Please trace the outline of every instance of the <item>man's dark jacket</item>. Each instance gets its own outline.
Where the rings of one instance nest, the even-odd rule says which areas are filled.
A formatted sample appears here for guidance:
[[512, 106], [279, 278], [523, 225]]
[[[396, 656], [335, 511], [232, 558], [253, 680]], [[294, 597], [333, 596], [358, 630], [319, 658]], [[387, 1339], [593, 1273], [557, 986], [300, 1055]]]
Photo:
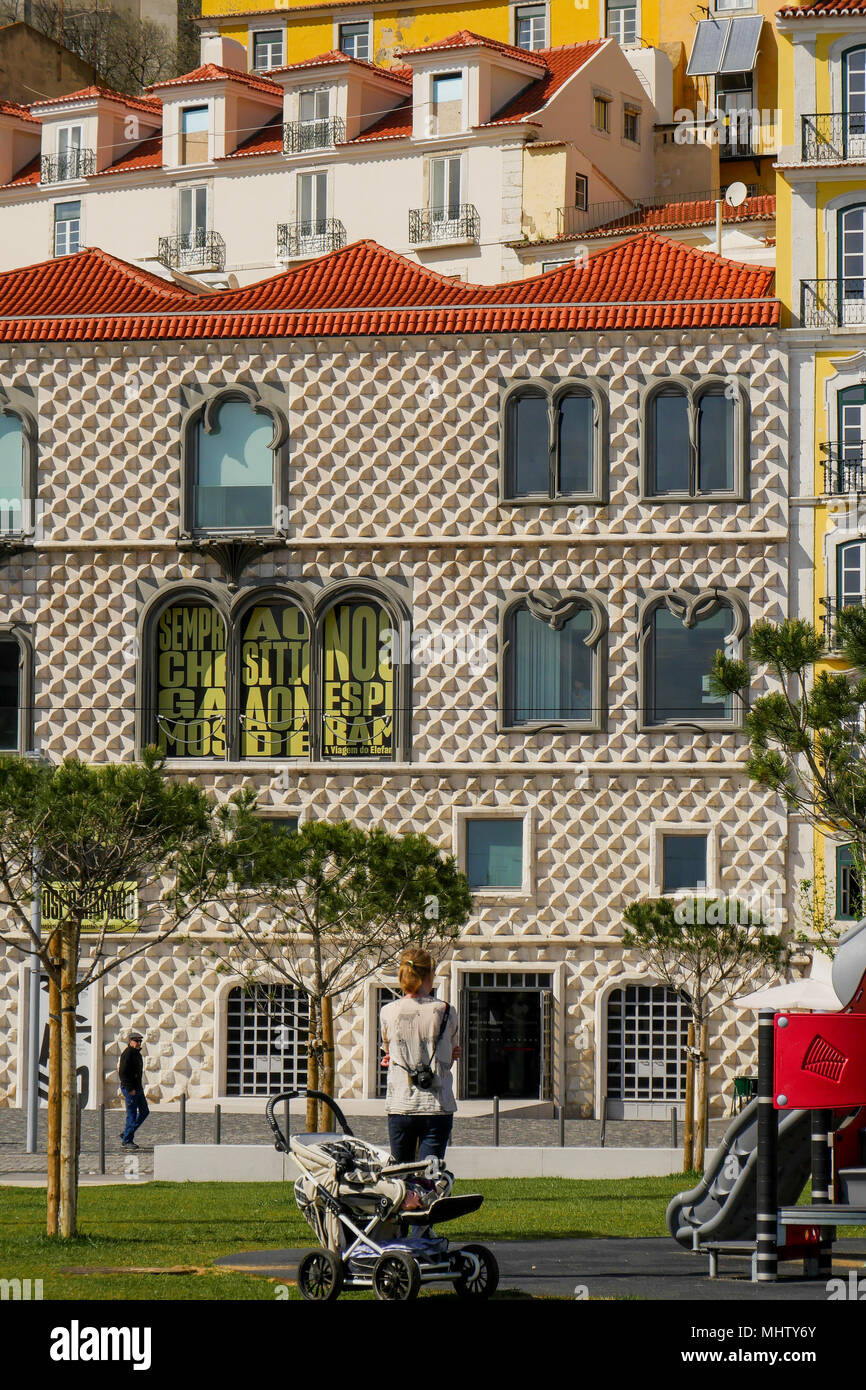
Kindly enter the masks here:
[[126, 1089], [136, 1091], [142, 1088], [143, 1060], [140, 1051], [128, 1045], [121, 1056], [118, 1069], [121, 1086]]

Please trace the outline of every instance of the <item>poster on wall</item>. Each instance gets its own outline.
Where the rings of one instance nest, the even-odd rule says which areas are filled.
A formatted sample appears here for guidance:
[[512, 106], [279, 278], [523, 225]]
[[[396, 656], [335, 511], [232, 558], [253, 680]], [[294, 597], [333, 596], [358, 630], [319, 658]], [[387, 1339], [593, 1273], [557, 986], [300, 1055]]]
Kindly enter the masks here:
[[216, 757], [225, 755], [226, 675], [226, 634], [224, 621], [219, 613], [208, 605], [178, 604], [167, 609], [160, 617], [157, 628], [157, 749], [170, 757]]
[[310, 639], [308, 623], [302, 611], [294, 605], [276, 603], [254, 607], [244, 618], [241, 640], [241, 757], [300, 757], [309, 755], [309, 693]]
[[[137, 883], [130, 881], [87, 890], [81, 926], [82, 932], [105, 931], [117, 932], [134, 930], [138, 924], [138, 900]], [[42, 906], [41, 911], [43, 928], [54, 927], [62, 923], [70, 906], [80, 897], [77, 889], [71, 896], [63, 883], [44, 883], [42, 887]]]
[[327, 757], [391, 757], [394, 749], [394, 672], [390, 662], [392, 620], [382, 608], [368, 601], [355, 600], [334, 606], [326, 616], [323, 635], [324, 653], [322, 730], [323, 755]]
[[[76, 1012], [76, 1069], [78, 1094], [83, 1097], [83, 1107], [94, 1108], [96, 1100], [93, 1074], [94, 1006], [95, 989], [91, 984], [79, 996]], [[40, 975], [39, 1014], [39, 1036], [40, 1040], [38, 1085], [39, 1103], [41, 1107], [47, 1106], [49, 1074], [49, 981], [47, 975]]]

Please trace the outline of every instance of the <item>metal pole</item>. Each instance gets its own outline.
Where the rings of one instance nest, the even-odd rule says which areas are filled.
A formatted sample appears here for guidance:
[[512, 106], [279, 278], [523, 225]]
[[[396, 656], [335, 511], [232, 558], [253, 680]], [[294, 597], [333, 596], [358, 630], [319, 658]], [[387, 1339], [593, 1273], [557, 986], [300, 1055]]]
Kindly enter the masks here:
[[287, 1144], [290, 1136], [290, 1103], [287, 1099], [284, 1103], [284, 1131]]
[[774, 1013], [768, 1009], [759, 1012], [758, 1061], [757, 1184], [757, 1282], [776, 1282], [778, 1267], [777, 1241], [778, 1201], [778, 1117], [773, 1105]]
[[[824, 1109], [818, 1109], [811, 1112], [811, 1142], [812, 1204], [816, 1206], [830, 1205], [833, 1199], [831, 1151], [832, 1112]], [[832, 1272], [832, 1255], [833, 1241], [826, 1228], [820, 1228], [821, 1238], [815, 1259], [808, 1262], [806, 1272], [816, 1277], [829, 1276]]]
[[566, 1143], [565, 1128], [565, 1106], [563, 1102], [559, 1107], [558, 1119], [559, 1123], [559, 1146], [564, 1148]]
[[500, 1101], [498, 1096], [493, 1096], [493, 1141], [494, 1147], [500, 1147]]
[[716, 199], [716, 247], [718, 256], [722, 256], [722, 220], [723, 198]]
[[678, 1148], [678, 1117], [676, 1107], [672, 1107], [670, 1111], [671, 1135], [671, 1148], [675, 1150]]
[[99, 1108], [99, 1170], [100, 1174], [106, 1174], [106, 1156], [105, 1133], [106, 1108], [103, 1101]]
[[28, 1080], [26, 1126], [26, 1153], [35, 1154], [38, 1148], [38, 1121], [39, 1101], [38, 1090], [40, 1042], [39, 1038], [40, 986], [41, 965], [39, 951], [42, 937], [41, 884], [38, 849], [34, 848], [32, 882], [33, 900], [31, 908], [31, 928], [34, 938], [30, 964], [29, 995]]
[[602, 1107], [601, 1124], [599, 1140], [600, 1147], [605, 1147], [608, 1100], [606, 1094], [602, 1101]]
[[186, 1104], [187, 1098], [185, 1093], [180, 1096], [180, 1132], [179, 1141], [182, 1145], [186, 1143]]
[[213, 1125], [214, 1136], [213, 1143], [220, 1146], [221, 1140], [221, 1105], [217, 1103], [214, 1110]]

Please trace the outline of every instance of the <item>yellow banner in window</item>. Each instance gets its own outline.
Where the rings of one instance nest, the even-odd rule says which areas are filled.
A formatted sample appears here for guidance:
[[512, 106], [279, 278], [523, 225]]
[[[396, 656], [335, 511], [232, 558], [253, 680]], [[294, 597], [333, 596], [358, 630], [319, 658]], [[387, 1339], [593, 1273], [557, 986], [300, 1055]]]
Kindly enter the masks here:
[[322, 733], [323, 754], [327, 757], [387, 757], [392, 755], [394, 743], [394, 673], [390, 658], [391, 618], [380, 606], [364, 601], [352, 601], [336, 605], [326, 616], [324, 628], [324, 655]]
[[167, 609], [160, 617], [157, 629], [157, 697], [158, 751], [170, 757], [223, 757], [225, 753], [226, 673], [226, 640], [225, 625], [220, 613], [206, 605], [178, 604]]
[[95, 888], [81, 891], [62, 883], [43, 883], [41, 895], [42, 925], [48, 928], [61, 924], [72, 908], [83, 911], [81, 927], [85, 931], [133, 931], [138, 925], [138, 896], [136, 882], [121, 882], [104, 888]]
[[243, 757], [302, 757], [309, 755], [309, 702], [310, 640], [308, 623], [302, 611], [294, 605], [272, 604], [254, 607], [244, 618], [241, 654], [241, 751]]

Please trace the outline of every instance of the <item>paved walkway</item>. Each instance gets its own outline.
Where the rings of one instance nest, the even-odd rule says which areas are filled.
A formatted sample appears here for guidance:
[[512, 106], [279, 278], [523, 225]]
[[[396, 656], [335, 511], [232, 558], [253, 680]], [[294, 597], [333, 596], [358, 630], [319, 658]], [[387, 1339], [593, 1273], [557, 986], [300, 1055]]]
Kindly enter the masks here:
[[[490, 1242], [500, 1266], [500, 1290], [522, 1292], [532, 1296], [725, 1302], [827, 1301], [826, 1279], [807, 1281], [793, 1273], [797, 1266], [782, 1266], [778, 1284], [752, 1284], [748, 1260], [728, 1259], [722, 1264], [723, 1278], [708, 1279], [707, 1258], [681, 1250], [671, 1238], [597, 1238], [573, 1240]], [[216, 1265], [292, 1282], [303, 1248], [276, 1251], [237, 1253], [216, 1259]], [[834, 1276], [848, 1278], [849, 1270], [862, 1268], [866, 1259], [866, 1241], [844, 1240], [834, 1252]]]
[[[45, 1116], [40, 1115], [39, 1152], [33, 1156], [25, 1153], [26, 1122], [23, 1110], [0, 1107], [0, 1174], [44, 1172]], [[668, 1121], [616, 1121], [607, 1122], [605, 1141], [609, 1147], [669, 1148], [672, 1130]], [[555, 1119], [500, 1116], [500, 1142], [502, 1146], [557, 1147], [559, 1143], [559, 1126]], [[142, 1176], [153, 1172], [153, 1145], [180, 1142], [180, 1113], [152, 1112], [139, 1134], [141, 1151], [137, 1156]], [[272, 1145], [272, 1136], [265, 1118], [263, 1105], [261, 1114], [221, 1114], [221, 1143]], [[484, 1146], [493, 1144], [493, 1117], [462, 1117], [457, 1114], [451, 1143], [457, 1145]], [[118, 1109], [106, 1111], [106, 1171], [123, 1177], [127, 1155], [121, 1150], [120, 1137], [125, 1113]], [[98, 1166], [98, 1111], [84, 1111], [81, 1174], [96, 1173]], [[600, 1121], [568, 1119], [565, 1124], [566, 1147], [595, 1147], [600, 1143]], [[213, 1114], [186, 1113], [186, 1142], [198, 1144], [214, 1143], [215, 1133]], [[359, 1116], [348, 1119], [357, 1136], [374, 1143], [387, 1142], [387, 1126], [384, 1117]], [[710, 1125], [710, 1145], [716, 1145], [727, 1125], [727, 1120], [713, 1120]], [[304, 1128], [300, 1111], [292, 1114], [292, 1131]]]

